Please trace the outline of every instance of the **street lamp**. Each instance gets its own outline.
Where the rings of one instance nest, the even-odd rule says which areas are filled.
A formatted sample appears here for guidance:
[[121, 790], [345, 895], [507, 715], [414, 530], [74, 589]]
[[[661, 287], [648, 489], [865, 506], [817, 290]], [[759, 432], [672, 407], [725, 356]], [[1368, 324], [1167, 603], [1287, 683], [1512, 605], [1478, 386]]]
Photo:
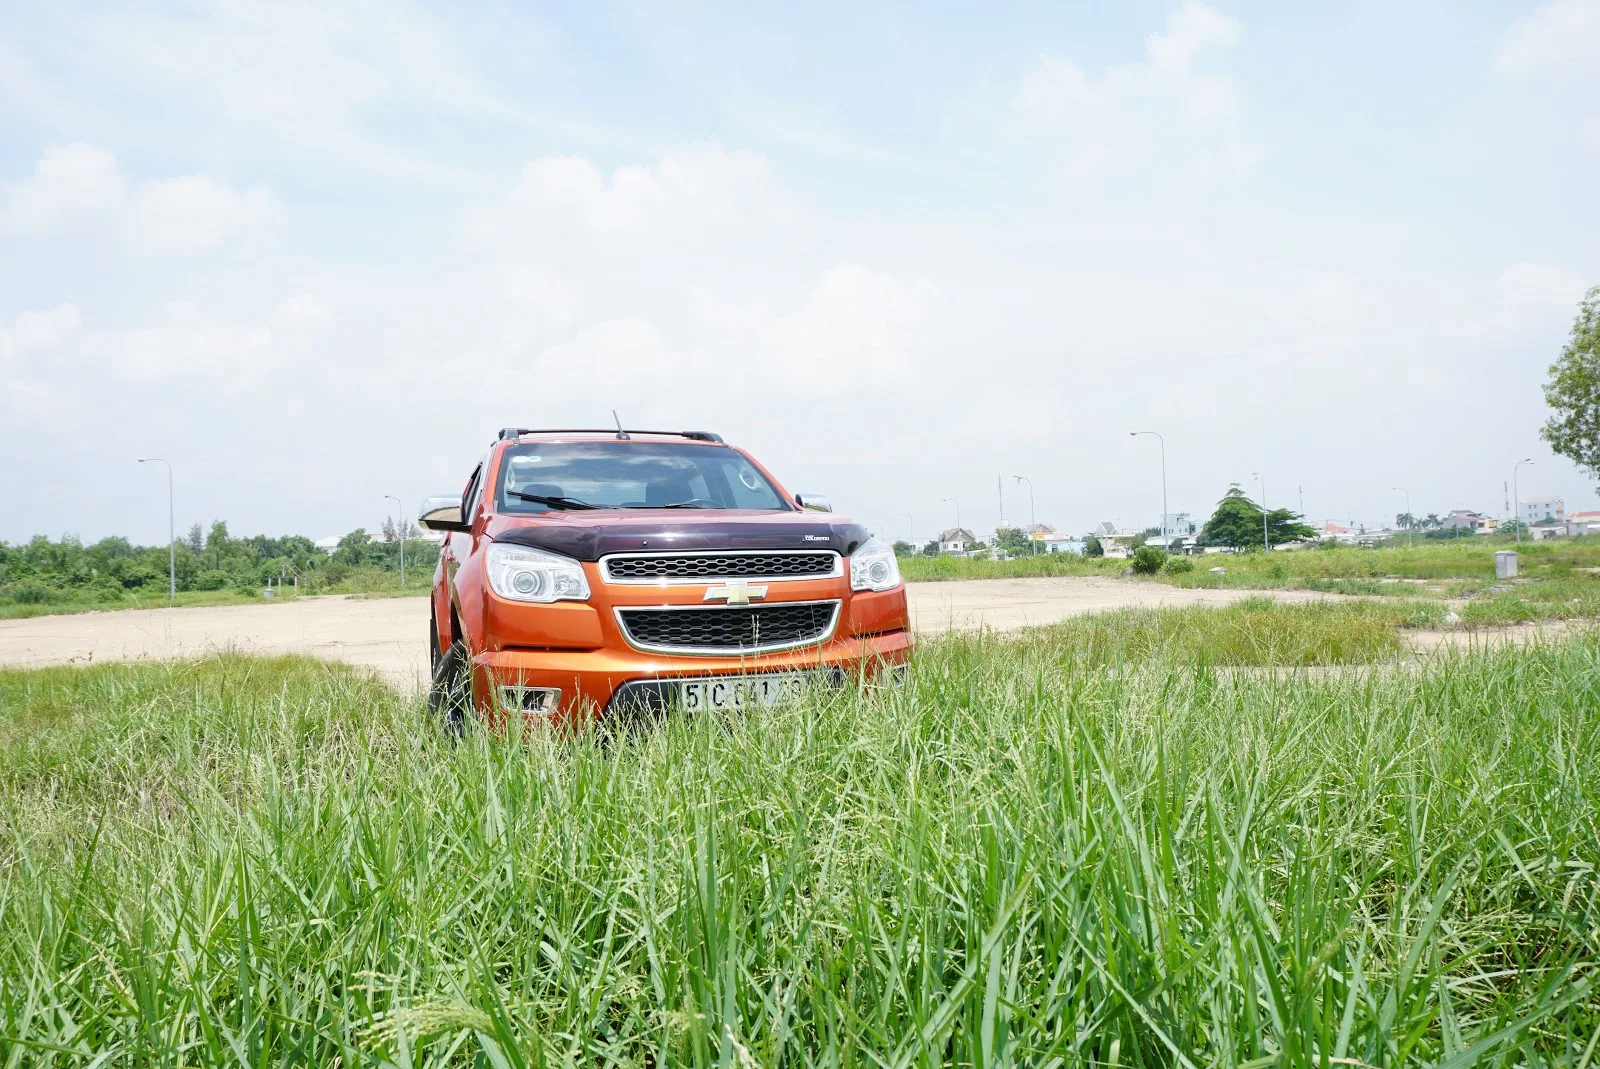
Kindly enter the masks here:
[[384, 495], [386, 500], [393, 500], [396, 504], [400, 522], [398, 531], [399, 543], [400, 586], [403, 590], [405, 586], [405, 538], [406, 516], [401, 499], [393, 495]]
[[952, 498], [943, 498], [942, 502], [953, 504], [955, 508], [956, 522], [956, 527], [958, 538], [961, 527], [959, 508], [959, 500]]
[[1412, 514], [1409, 495], [1409, 490], [1404, 488], [1391, 488], [1395, 492], [1401, 492], [1405, 495], [1408, 536], [1408, 548], [1414, 548], [1414, 534], [1415, 520]]
[[1159, 432], [1149, 431], [1130, 432], [1130, 436], [1149, 435], [1157, 437], [1160, 444], [1162, 483], [1162, 505], [1161, 530], [1163, 550], [1169, 549], [1167, 534], [1168, 526], [1168, 510], [1166, 473], [1164, 443], [1164, 438]]
[[1513, 473], [1513, 516], [1514, 538], [1516, 543], [1520, 545], [1520, 501], [1517, 483], [1517, 473], [1521, 465], [1534, 463], [1531, 458], [1527, 458], [1514, 464]]
[[169, 481], [169, 600], [175, 604], [175, 530], [173, 496], [173, 476], [171, 463], [163, 458], [154, 457], [138, 458], [138, 463], [155, 462], [162, 463], [167, 466]]
[[1013, 478], [1020, 483], [1026, 483], [1029, 490], [1030, 512], [1030, 522], [1029, 535], [1031, 555], [1037, 555], [1036, 523], [1033, 487], [1029, 478], [1014, 474]]
[[1252, 473], [1253, 478], [1259, 482], [1261, 487], [1261, 509], [1263, 516], [1263, 541], [1264, 551], [1270, 552], [1270, 545], [1268, 533], [1268, 511], [1264, 475], [1257, 473]]

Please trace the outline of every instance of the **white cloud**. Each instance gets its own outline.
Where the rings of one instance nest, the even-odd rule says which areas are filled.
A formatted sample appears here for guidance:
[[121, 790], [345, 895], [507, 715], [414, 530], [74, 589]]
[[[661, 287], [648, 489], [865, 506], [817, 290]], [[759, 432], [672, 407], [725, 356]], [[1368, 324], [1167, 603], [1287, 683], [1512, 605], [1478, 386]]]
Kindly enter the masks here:
[[503, 202], [473, 209], [468, 220], [469, 234], [479, 241], [500, 247], [542, 252], [553, 246], [568, 253], [591, 247], [602, 253], [614, 252], [618, 246], [669, 240], [701, 240], [709, 234], [752, 221], [771, 194], [769, 165], [763, 156], [746, 152], [729, 152], [714, 144], [666, 154], [653, 166], [618, 166], [608, 177], [586, 159], [574, 157], [545, 157], [526, 164], [515, 187]]
[[135, 249], [148, 253], [190, 253], [214, 247], [236, 236], [271, 232], [281, 225], [285, 213], [271, 191], [259, 185], [240, 192], [206, 175], [193, 175], [145, 183], [135, 194], [126, 221], [126, 238]]
[[1237, 108], [1237, 91], [1228, 75], [1197, 70], [1203, 61], [1236, 45], [1242, 34], [1240, 22], [1197, 0], [1190, 0], [1169, 17], [1163, 31], [1147, 37], [1144, 62], [1108, 66], [1097, 78], [1066, 56], [1046, 54], [1023, 80], [1012, 101], [1012, 129], [1016, 135], [1036, 142], [1056, 156], [1063, 170], [1074, 175], [1096, 174], [1138, 164], [1157, 156], [1169, 157], [1201, 175], [1225, 179], [1252, 169], [1259, 161], [1259, 153], [1245, 144], [1231, 127]]
[[1152, 65], [1159, 69], [1187, 71], [1194, 57], [1209, 48], [1234, 46], [1241, 37], [1241, 26], [1236, 20], [1203, 3], [1190, 0], [1170, 17], [1164, 32], [1150, 35], [1146, 42], [1146, 50]]
[[1591, 68], [1600, 58], [1600, 0], [1550, 0], [1511, 26], [1505, 34], [1495, 60], [1497, 68], [1504, 73], [1521, 75], [1542, 73], [1577, 65]]
[[295, 333], [318, 331], [332, 326], [336, 320], [334, 313], [320, 300], [311, 294], [299, 294], [287, 298], [278, 305], [274, 318], [277, 325], [284, 331]]
[[0, 229], [22, 233], [43, 233], [87, 219], [111, 217], [122, 209], [127, 196], [126, 185], [112, 154], [105, 150], [81, 144], [47, 147], [35, 165], [33, 175], [10, 186], [0, 211]]
[[143, 380], [163, 379], [178, 376], [202, 376], [239, 386], [261, 377], [274, 361], [273, 333], [267, 326], [212, 323], [192, 303], [176, 302], [168, 306], [165, 325], [132, 329], [110, 341], [106, 354], [117, 371], [130, 379]]
[[75, 305], [63, 303], [49, 309], [23, 312], [9, 325], [0, 324], [0, 381], [9, 380], [22, 369], [22, 357], [33, 351], [54, 349], [75, 336], [80, 328], [80, 315]]
[[136, 253], [152, 255], [199, 252], [235, 239], [262, 236], [278, 229], [285, 212], [271, 191], [260, 185], [241, 191], [205, 174], [146, 181], [131, 191], [111, 152], [87, 145], [75, 144], [45, 148], [31, 176], [10, 186], [0, 207], [0, 230], [41, 235], [80, 226], [105, 228]]

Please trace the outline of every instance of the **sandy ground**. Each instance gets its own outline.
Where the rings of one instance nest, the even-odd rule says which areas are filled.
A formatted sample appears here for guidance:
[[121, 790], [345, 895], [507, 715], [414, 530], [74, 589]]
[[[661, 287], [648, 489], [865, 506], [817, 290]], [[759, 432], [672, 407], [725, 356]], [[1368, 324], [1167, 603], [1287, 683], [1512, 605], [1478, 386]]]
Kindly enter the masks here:
[[[427, 676], [426, 624], [429, 605], [424, 597], [382, 598], [321, 597], [252, 605], [138, 610], [0, 620], [0, 666], [34, 666], [190, 656], [226, 648], [255, 653], [305, 653], [373, 668], [403, 688], [421, 687]], [[1261, 591], [1181, 589], [1149, 582], [1093, 577], [1062, 577], [910, 584], [908, 588], [914, 627], [921, 633], [987, 627], [1000, 630], [1051, 623], [1074, 615], [1130, 607], [1173, 607], [1228, 604]], [[1435, 638], [1419, 634], [1412, 639], [1421, 652], [1458, 642], [1448, 634]], [[1301, 591], [1278, 591], [1274, 596], [1285, 601], [1335, 599], [1340, 596]], [[1505, 629], [1509, 641], [1525, 641], [1560, 627]], [[1482, 632], [1476, 642], [1496, 641]]]

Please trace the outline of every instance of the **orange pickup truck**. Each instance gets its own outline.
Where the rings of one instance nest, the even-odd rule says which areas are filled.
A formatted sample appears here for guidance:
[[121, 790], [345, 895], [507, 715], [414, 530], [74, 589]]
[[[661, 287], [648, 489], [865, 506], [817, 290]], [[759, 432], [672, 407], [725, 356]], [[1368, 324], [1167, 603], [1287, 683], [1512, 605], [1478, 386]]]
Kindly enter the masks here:
[[728, 709], [777, 702], [812, 682], [875, 678], [900, 671], [913, 649], [905, 591], [892, 549], [855, 523], [833, 516], [826, 499], [788, 493], [753, 457], [709, 431], [539, 430], [505, 428], [469, 477], [464, 494], [426, 499], [419, 520], [424, 527], [447, 534], [433, 583], [430, 640], [433, 669], [430, 704], [456, 728], [470, 712], [499, 725], [508, 716], [565, 723], [633, 711]]

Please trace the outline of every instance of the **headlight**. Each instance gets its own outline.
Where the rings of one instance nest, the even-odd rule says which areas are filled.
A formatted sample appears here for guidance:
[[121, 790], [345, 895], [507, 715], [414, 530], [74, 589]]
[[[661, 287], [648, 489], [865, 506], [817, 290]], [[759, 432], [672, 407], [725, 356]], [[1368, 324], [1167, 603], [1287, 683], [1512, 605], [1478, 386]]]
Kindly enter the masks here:
[[853, 591], [882, 591], [891, 589], [900, 584], [901, 580], [897, 562], [892, 547], [872, 537], [857, 548], [851, 558], [851, 586]]
[[569, 558], [535, 549], [506, 543], [492, 543], [487, 551], [486, 566], [490, 587], [500, 597], [521, 602], [550, 603], [561, 600], [588, 600], [591, 592], [581, 564]]

